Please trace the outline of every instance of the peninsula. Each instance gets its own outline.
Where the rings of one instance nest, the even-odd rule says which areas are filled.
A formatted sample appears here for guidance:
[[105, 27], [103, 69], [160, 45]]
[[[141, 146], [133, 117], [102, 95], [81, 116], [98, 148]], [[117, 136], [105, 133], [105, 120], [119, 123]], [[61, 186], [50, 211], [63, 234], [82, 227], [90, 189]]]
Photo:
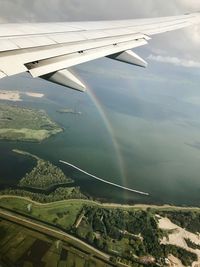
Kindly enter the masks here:
[[13, 152], [23, 155], [31, 157], [34, 159], [36, 159], [37, 163], [30, 173], [28, 173], [20, 180], [19, 185], [20, 187], [29, 188], [33, 188], [38, 189], [47, 190], [57, 185], [65, 185], [70, 184], [74, 182], [71, 178], [67, 177], [66, 176], [62, 171], [62, 170], [48, 161], [42, 159], [30, 153], [23, 151], [15, 149], [13, 149]]
[[59, 127], [56, 123], [52, 121], [44, 110], [37, 110], [19, 106], [14, 105], [10, 105], [0, 104], [0, 139], [4, 140], [15, 141], [23, 141], [40, 142], [48, 138], [53, 135], [54, 135], [63, 131], [63, 129]]

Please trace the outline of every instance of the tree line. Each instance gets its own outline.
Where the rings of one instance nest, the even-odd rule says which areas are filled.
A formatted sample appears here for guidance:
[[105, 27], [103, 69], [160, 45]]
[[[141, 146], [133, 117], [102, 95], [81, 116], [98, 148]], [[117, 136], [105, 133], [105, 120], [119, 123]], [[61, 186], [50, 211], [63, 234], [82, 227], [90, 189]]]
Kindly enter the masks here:
[[38, 158], [37, 163], [37, 164], [30, 173], [28, 173], [20, 180], [19, 185], [19, 186], [24, 187], [36, 188], [41, 189], [46, 189], [52, 187], [53, 185], [69, 183], [73, 182], [74, 181], [70, 178], [66, 177], [66, 176], [62, 171], [62, 170], [52, 164], [48, 161], [43, 160]]

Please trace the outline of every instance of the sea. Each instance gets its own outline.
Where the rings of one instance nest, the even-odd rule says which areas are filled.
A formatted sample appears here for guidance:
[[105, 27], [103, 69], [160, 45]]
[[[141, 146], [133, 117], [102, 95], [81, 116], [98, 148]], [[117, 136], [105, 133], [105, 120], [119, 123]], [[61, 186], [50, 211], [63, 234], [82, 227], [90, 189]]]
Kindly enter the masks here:
[[[23, 150], [50, 161], [61, 168], [66, 175], [74, 179], [76, 185], [80, 187], [83, 192], [101, 201], [134, 204], [165, 204], [187, 206], [200, 206], [200, 92], [199, 88], [200, 80], [199, 70], [180, 68], [166, 64], [158, 67], [152, 62], [148, 69], [141, 69], [106, 59], [102, 59], [79, 66], [74, 69], [86, 83], [88, 88], [87, 92], [83, 93], [66, 88], [38, 79], [33, 79], [27, 74], [15, 76], [0, 81], [0, 90], [43, 93], [44, 97], [38, 98], [22, 95], [23, 101], [19, 102], [0, 101], [0, 103], [14, 104], [25, 107], [45, 110], [49, 116], [63, 128], [63, 132], [40, 143], [0, 141], [0, 188], [15, 186], [22, 177], [33, 168], [35, 161], [28, 157], [16, 154], [11, 149], [18, 149]], [[63, 165], [59, 160], [66, 161], [84, 170], [105, 180], [136, 190], [146, 192], [148, 196], [123, 190], [96, 180], [89, 176], [69, 166]], [[69, 108], [82, 114], [61, 113], [56, 112], [64, 108]]]

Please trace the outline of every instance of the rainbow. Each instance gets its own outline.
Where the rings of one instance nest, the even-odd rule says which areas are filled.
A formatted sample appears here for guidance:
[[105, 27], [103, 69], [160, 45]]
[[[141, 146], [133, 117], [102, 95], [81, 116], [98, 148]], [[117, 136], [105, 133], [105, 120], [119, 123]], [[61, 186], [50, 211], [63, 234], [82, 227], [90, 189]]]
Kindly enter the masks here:
[[87, 87], [88, 89], [88, 94], [98, 111], [105, 125], [112, 142], [114, 150], [115, 150], [115, 154], [117, 158], [118, 163], [120, 172], [120, 177], [122, 177], [123, 185], [119, 185], [108, 181], [104, 179], [98, 177], [87, 172], [72, 164], [62, 160], [60, 160], [60, 162], [71, 167], [95, 179], [110, 185], [123, 189], [127, 191], [133, 192], [139, 194], [148, 196], [149, 194], [144, 192], [132, 189], [127, 187], [126, 184], [126, 178], [124, 165], [123, 158], [122, 159], [120, 148], [116, 140], [116, 138], [114, 132], [110, 123], [107, 117], [106, 116], [105, 112], [96, 96], [91, 89]]
[[98, 111], [104, 123], [110, 137], [112, 142], [113, 147], [115, 151], [115, 155], [116, 155], [119, 167], [120, 172], [120, 176], [124, 178], [125, 176], [125, 171], [123, 159], [121, 156], [121, 153], [120, 148], [116, 140], [116, 138], [114, 132], [110, 123], [107, 117], [106, 116], [105, 112], [102, 106], [96, 96], [91, 89], [88, 88], [88, 92], [91, 99]]

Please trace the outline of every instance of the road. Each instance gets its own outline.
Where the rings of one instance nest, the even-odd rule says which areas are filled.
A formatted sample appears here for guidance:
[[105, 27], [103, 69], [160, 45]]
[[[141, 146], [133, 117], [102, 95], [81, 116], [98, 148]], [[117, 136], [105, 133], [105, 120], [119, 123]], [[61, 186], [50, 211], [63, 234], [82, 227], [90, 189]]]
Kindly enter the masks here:
[[57, 230], [41, 223], [33, 219], [30, 219], [26, 217], [20, 216], [22, 215], [17, 215], [14, 213], [0, 208], [0, 217], [24, 226], [30, 228], [28, 229], [36, 230], [44, 234], [46, 234], [62, 241], [66, 242], [71, 243], [75, 242], [77, 247], [81, 246], [88, 249], [89, 250], [91, 254], [95, 254], [96, 255], [100, 258], [106, 261], [109, 261], [110, 257], [111, 256], [97, 249], [96, 249], [83, 241], [79, 240], [79, 239], [64, 232], [60, 230]]

